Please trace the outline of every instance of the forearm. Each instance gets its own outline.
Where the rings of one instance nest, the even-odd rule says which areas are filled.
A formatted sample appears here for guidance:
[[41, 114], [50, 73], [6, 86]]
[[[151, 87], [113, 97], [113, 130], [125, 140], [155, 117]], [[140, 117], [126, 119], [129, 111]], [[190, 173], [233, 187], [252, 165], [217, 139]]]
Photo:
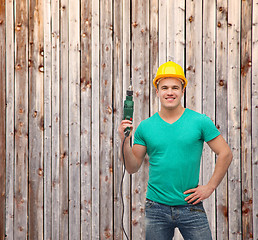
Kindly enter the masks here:
[[218, 155], [216, 163], [214, 172], [212, 176], [207, 185], [212, 188], [213, 192], [216, 189], [224, 177], [232, 160], [232, 155], [231, 151], [228, 151], [228, 152]]
[[127, 171], [129, 174], [133, 174], [133, 173], [137, 172], [140, 167], [140, 165], [138, 161], [134, 155], [132, 149], [132, 147], [130, 145], [130, 138], [126, 138], [123, 148], [123, 141], [121, 144], [121, 153], [123, 158], [123, 152], [124, 154], [125, 166]]

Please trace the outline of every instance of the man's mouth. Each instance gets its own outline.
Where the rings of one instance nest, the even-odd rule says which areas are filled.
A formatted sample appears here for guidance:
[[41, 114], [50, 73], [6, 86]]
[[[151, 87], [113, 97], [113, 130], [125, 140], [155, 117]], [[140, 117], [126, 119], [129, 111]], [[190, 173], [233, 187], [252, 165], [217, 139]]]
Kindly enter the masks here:
[[167, 100], [175, 100], [175, 97], [166, 97], [168, 98], [164, 98]]

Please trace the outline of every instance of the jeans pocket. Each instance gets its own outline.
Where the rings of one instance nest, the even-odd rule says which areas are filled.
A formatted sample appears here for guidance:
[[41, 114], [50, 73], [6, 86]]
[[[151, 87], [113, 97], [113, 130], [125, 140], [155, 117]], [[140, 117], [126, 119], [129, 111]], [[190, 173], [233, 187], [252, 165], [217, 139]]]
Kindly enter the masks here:
[[152, 207], [152, 206], [156, 203], [148, 199], [146, 199], [145, 204], [145, 209], [148, 209]]

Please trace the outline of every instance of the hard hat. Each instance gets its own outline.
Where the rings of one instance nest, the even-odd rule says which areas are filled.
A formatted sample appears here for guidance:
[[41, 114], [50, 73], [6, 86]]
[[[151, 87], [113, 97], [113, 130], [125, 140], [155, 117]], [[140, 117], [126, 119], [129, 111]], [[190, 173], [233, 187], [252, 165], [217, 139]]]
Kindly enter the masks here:
[[157, 84], [161, 78], [171, 77], [178, 78], [182, 80], [183, 80], [184, 84], [184, 88], [185, 88], [188, 82], [186, 78], [185, 77], [184, 72], [181, 66], [171, 61], [169, 61], [163, 64], [158, 68], [156, 76], [153, 81], [153, 85], [157, 88]]

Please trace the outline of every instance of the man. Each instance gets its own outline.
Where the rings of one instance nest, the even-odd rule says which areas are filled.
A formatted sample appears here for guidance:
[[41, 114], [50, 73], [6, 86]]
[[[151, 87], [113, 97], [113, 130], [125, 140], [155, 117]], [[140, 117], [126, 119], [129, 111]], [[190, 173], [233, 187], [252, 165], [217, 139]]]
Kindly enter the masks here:
[[[137, 128], [134, 137], [134, 144], [131, 149], [129, 137], [125, 140], [124, 149], [125, 163], [128, 173], [132, 174], [138, 171], [144, 159], [146, 152], [149, 157], [149, 178], [147, 192], [145, 209], [146, 223], [146, 239], [151, 240], [155, 239], [162, 240], [172, 239], [174, 235], [174, 229], [177, 227], [180, 231], [184, 239], [199, 240], [212, 239], [211, 233], [202, 201], [210, 196], [223, 179], [232, 160], [232, 154], [229, 147], [211, 120], [205, 115], [183, 107], [181, 104], [181, 100], [184, 94], [187, 83], [183, 70], [179, 65], [170, 61], [159, 67], [158, 71], [153, 83], [156, 88], [156, 93], [160, 101], [161, 105], [160, 111], [156, 113], [151, 117], [141, 122]], [[217, 159], [214, 172], [211, 178], [207, 184], [202, 186], [198, 185], [199, 177], [200, 164], [203, 146], [204, 140], [217, 155]], [[124, 140], [124, 129], [129, 126], [132, 130], [132, 122], [124, 119], [119, 126], [119, 134], [121, 139]], [[204, 159], [204, 161], [209, 161], [209, 159]]]

